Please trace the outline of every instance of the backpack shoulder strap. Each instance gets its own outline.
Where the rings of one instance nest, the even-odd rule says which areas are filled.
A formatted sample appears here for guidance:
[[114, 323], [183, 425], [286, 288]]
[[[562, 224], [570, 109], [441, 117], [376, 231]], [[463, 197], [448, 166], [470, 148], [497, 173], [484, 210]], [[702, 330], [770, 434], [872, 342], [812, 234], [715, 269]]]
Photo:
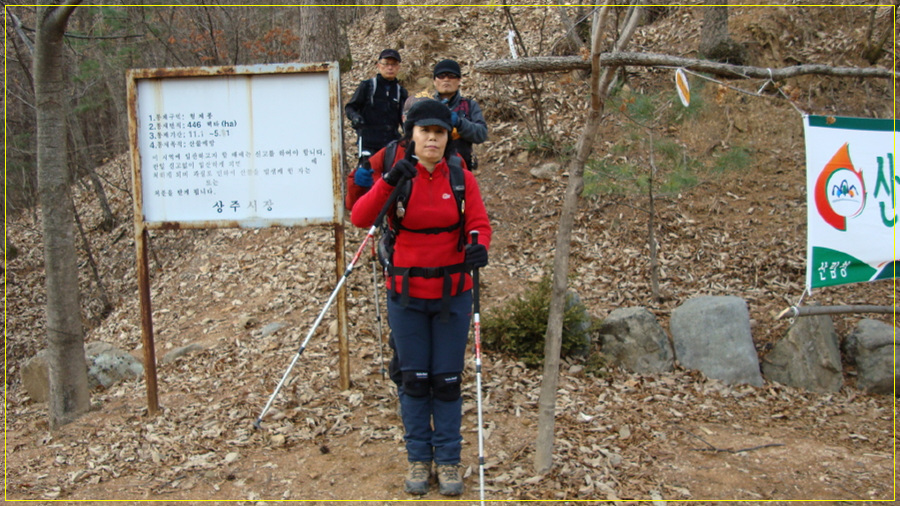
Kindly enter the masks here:
[[456, 112], [462, 112], [465, 117], [469, 118], [471, 108], [469, 99], [465, 97], [460, 97], [460, 100], [455, 109]]
[[371, 82], [371, 86], [369, 92], [369, 102], [370, 104], [374, 104], [374, 99], [377, 87], [377, 77], [373, 77], [370, 82]]
[[396, 155], [398, 145], [398, 141], [394, 140], [389, 143], [385, 146], [385, 151], [382, 164], [382, 174], [387, 173], [393, 167], [394, 159]]
[[458, 153], [454, 153], [448, 161], [451, 188], [456, 199], [460, 215], [463, 215], [465, 210], [465, 177], [461, 162], [462, 158]]
[[462, 157], [457, 153], [453, 153], [448, 161], [448, 165], [450, 170], [450, 182], [452, 191], [456, 201], [459, 215], [459, 226], [460, 236], [458, 248], [461, 252], [466, 243], [465, 230], [465, 174], [462, 165]]

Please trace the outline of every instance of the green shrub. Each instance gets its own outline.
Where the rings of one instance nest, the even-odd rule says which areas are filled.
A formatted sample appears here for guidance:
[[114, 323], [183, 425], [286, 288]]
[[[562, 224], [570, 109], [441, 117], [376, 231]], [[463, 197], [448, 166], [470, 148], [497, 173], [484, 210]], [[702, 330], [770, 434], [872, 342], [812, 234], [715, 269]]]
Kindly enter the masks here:
[[731, 148], [715, 160], [713, 170], [717, 172], [739, 171], [748, 167], [752, 161], [752, 156], [749, 149], [743, 146], [736, 146]]
[[584, 187], [581, 196], [604, 195], [627, 195], [633, 193], [638, 178], [637, 167], [629, 163], [612, 163], [607, 160], [596, 160], [592, 159], [587, 162], [584, 173]]
[[565, 152], [564, 148], [560, 147], [553, 137], [549, 135], [545, 135], [536, 137], [530, 135], [520, 141], [520, 145], [529, 153], [543, 157], [559, 156]]
[[[486, 350], [496, 351], [507, 355], [533, 368], [543, 363], [545, 337], [549, 312], [551, 292], [551, 279], [547, 275], [538, 283], [533, 283], [523, 295], [509, 302], [501, 308], [486, 314], [481, 324], [483, 345]], [[570, 294], [567, 298], [566, 310], [564, 315], [561, 353], [563, 357], [584, 352], [590, 323], [583, 304], [574, 300], [575, 296]]]

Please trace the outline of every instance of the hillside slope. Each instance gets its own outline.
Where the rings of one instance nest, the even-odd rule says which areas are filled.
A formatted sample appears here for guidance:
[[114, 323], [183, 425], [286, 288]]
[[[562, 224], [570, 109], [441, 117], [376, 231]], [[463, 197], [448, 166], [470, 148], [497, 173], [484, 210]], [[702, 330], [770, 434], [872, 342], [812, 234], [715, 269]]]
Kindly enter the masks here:
[[[204, 350], [158, 367], [161, 415], [148, 418], [143, 381], [127, 382], [93, 395], [95, 411], [55, 433], [48, 432], [44, 405], [30, 400], [18, 382], [23, 361], [43, 347], [43, 288], [39, 210], [8, 223], [8, 234], [22, 254], [7, 265], [7, 495], [8, 499], [227, 500], [368, 500], [376, 504], [406, 498], [401, 487], [405, 466], [400, 423], [390, 382], [382, 378], [369, 256], [348, 282], [352, 389], [337, 390], [337, 342], [329, 332], [331, 317], [320, 327], [259, 432], [252, 425], [334, 286], [332, 231], [324, 228], [153, 232], [151, 281], [157, 356], [195, 342]], [[601, 378], [586, 374], [580, 360], [567, 360], [560, 379], [554, 471], [538, 478], [532, 472], [540, 373], [501, 355], [487, 354], [484, 367], [488, 499], [497, 500], [813, 500], [890, 500], [894, 489], [892, 399], [862, 395], [849, 368], [843, 391], [823, 396], [768, 383], [763, 387], [730, 387], [689, 370], [647, 378], [612, 369]], [[572, 240], [572, 283], [597, 319], [620, 307], [645, 306], [666, 326], [671, 310], [696, 295], [737, 295], [747, 300], [754, 323], [753, 336], [761, 358], [790, 325], [774, 316], [801, 297], [805, 264], [805, 178], [800, 106], [808, 113], [890, 118], [893, 106], [890, 83], [801, 77], [790, 84], [796, 95], [794, 104], [776, 95], [755, 97], [710, 83], [693, 82], [701, 109], [663, 131], [681, 159], [692, 161], [698, 181], [661, 196], [658, 204], [662, 303], [650, 299], [645, 195], [635, 191], [591, 195], [582, 202]], [[431, 64], [447, 56], [463, 63], [466, 93], [479, 100], [491, 127], [491, 140], [477, 151], [483, 166], [477, 175], [495, 228], [490, 264], [482, 272], [482, 311], [494, 311], [549, 271], [566, 174], [536, 180], [528, 171], [547, 160], [524, 148], [534, 115], [524, 78], [480, 76], [469, 71], [474, 62], [508, 56], [507, 24], [500, 8], [402, 8], [406, 23], [398, 32], [385, 36], [378, 13], [367, 15], [350, 34], [355, 66], [341, 81], [346, 96], [374, 70], [369, 59], [385, 46], [398, 47], [403, 54], [408, 86], [414, 93], [429, 81]], [[77, 205], [114, 308], [104, 319], [87, 264], [81, 266], [87, 337], [139, 353], [141, 334], [135, 275], [130, 170], [125, 155], [100, 168], [120, 223], [111, 233], [101, 233], [93, 195], [75, 186]], [[867, 17], [862, 9], [743, 8], [732, 11], [733, 35], [753, 48], [757, 65], [785, 66], [800, 61], [862, 66], [856, 46]], [[561, 150], [572, 145], [580, 133], [588, 92], [583, 74], [543, 75], [546, 118]], [[691, 55], [699, 37], [700, 9], [677, 8], [638, 31], [633, 49]], [[594, 158], [611, 164], [626, 159], [647, 166], [646, 137], [611, 106], [595, 146]], [[545, 8], [513, 8], [513, 16], [529, 47], [547, 49], [561, 33], [556, 12]], [[892, 282], [818, 290], [810, 300], [823, 304], [893, 304]], [[466, 501], [479, 497], [474, 381], [466, 382], [464, 465], [468, 466]], [[629, 69], [624, 96], [673, 94], [670, 70]], [[835, 316], [836, 330], [843, 337], [861, 315]], [[749, 156], [741, 168], [716, 164], [739, 150]], [[354, 251], [364, 235], [347, 224], [347, 249]], [[272, 322], [286, 325], [270, 335], [262, 330]], [[732, 83], [755, 92], [762, 82]]]

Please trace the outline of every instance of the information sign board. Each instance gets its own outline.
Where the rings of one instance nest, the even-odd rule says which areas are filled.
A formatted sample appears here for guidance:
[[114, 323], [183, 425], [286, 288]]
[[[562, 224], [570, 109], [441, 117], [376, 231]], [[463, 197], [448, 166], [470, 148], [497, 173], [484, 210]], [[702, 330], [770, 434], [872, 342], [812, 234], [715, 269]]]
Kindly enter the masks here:
[[233, 67], [132, 71], [130, 83], [133, 87], [132, 113], [135, 180], [143, 221], [148, 228], [190, 228], [287, 226], [337, 222], [341, 219], [340, 190], [340, 119], [337, 70], [326, 64], [298, 64]]

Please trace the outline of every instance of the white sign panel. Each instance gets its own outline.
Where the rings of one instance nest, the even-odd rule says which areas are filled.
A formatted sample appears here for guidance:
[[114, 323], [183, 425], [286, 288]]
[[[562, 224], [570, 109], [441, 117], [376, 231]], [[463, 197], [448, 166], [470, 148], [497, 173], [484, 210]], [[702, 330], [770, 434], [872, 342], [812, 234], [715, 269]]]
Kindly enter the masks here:
[[897, 193], [900, 189], [900, 178], [895, 167], [895, 122], [890, 119], [869, 119], [840, 117], [806, 116], [805, 123], [807, 178], [808, 248], [807, 259], [807, 288], [819, 287], [894, 278], [898, 257], [896, 244], [897, 212]]
[[133, 119], [136, 125], [136, 142], [139, 155], [139, 176], [143, 221], [150, 227], [175, 223], [187, 227], [296, 225], [335, 222], [342, 206], [335, 204], [335, 186], [339, 185], [340, 163], [335, 139], [339, 139], [340, 113], [333, 110], [338, 100], [330, 95], [338, 88], [331, 81], [338, 74], [319, 64], [320, 72], [284, 71], [285, 66], [264, 65], [244, 68], [244, 72], [221, 75], [205, 67], [203, 75], [190, 75], [189, 71], [173, 76], [136, 78]]

